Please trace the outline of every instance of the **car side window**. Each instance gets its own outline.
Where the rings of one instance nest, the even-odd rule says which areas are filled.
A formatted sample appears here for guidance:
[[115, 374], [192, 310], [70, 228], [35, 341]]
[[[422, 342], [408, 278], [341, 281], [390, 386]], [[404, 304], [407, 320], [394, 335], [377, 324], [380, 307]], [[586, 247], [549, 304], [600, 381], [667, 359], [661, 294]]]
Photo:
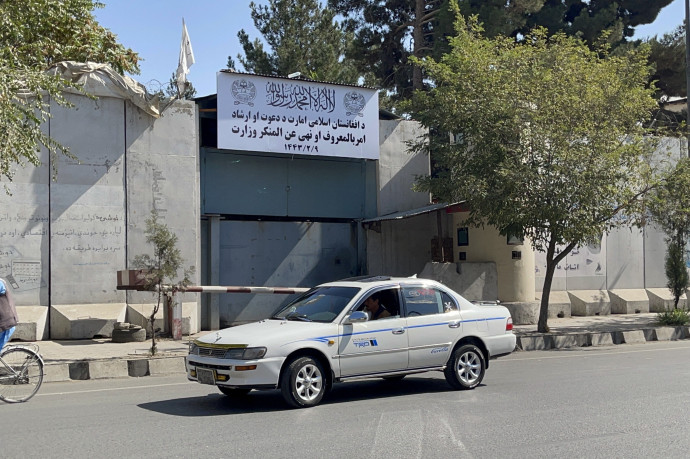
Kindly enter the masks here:
[[367, 312], [371, 320], [383, 320], [389, 318], [400, 318], [401, 310], [398, 291], [398, 288], [390, 288], [376, 291], [364, 297], [363, 301], [354, 310]]
[[456, 302], [451, 296], [444, 292], [441, 292], [441, 299], [443, 306], [443, 312], [457, 311], [458, 310], [458, 306]]
[[411, 317], [445, 313], [443, 300], [441, 292], [433, 288], [429, 288], [422, 286], [416, 287], [403, 287], [402, 291], [405, 305], [406, 316]]

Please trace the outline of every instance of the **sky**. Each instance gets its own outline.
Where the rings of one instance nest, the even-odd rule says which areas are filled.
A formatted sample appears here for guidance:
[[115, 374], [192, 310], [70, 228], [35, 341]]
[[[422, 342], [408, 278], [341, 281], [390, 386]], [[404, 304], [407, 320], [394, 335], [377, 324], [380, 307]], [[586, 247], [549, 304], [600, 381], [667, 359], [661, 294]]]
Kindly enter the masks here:
[[[195, 64], [191, 66], [188, 78], [197, 90], [197, 97], [216, 93], [216, 72], [227, 67], [227, 58], [231, 55], [239, 66], [237, 55], [242, 51], [236, 34], [243, 28], [249, 35], [250, 39], [261, 38], [252, 21], [249, 6], [251, 0], [100, 0], [107, 6], [94, 12], [98, 22], [118, 36], [120, 43], [138, 52], [142, 60], [140, 64], [141, 74], [131, 76], [153, 92], [166, 85], [177, 68], [182, 32], [182, 18], [186, 23], [195, 58]], [[682, 23], [685, 13], [683, 0], [675, 0], [670, 5], [662, 9], [654, 23], [637, 28], [635, 38], [643, 38], [670, 32]], [[267, 0], [253, 0], [258, 4], [268, 4]]]

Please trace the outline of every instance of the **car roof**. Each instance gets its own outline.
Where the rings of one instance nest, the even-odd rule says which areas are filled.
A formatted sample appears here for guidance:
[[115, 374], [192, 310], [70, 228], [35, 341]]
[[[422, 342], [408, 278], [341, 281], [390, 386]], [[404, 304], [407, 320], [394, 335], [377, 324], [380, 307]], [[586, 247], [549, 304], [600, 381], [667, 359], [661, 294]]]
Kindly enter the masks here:
[[439, 285], [439, 282], [429, 279], [413, 277], [402, 277], [380, 276], [360, 276], [358, 277], [348, 278], [337, 281], [330, 282], [319, 285], [320, 286], [349, 286], [361, 288], [368, 288], [380, 286], [389, 286], [392, 284], [410, 284], [431, 283]]

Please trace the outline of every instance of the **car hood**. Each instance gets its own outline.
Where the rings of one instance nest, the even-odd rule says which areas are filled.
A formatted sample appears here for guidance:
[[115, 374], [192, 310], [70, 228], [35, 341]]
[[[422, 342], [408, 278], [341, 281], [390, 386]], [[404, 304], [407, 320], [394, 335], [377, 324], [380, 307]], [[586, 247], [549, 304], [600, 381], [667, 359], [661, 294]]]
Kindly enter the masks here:
[[196, 340], [197, 344], [208, 344], [214, 346], [250, 347], [261, 346], [269, 347], [281, 346], [300, 341], [322, 340], [327, 339], [329, 332], [334, 333], [337, 329], [337, 325], [332, 323], [307, 322], [266, 319], [261, 321], [228, 328], [202, 336]]

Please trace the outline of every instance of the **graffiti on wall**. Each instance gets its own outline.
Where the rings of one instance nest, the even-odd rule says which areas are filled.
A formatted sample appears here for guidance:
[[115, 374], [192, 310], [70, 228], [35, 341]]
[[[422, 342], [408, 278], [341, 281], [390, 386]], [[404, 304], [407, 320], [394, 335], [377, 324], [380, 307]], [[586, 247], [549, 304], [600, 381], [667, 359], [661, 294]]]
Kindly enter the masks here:
[[[553, 277], [587, 277], [604, 276], [606, 273], [606, 252], [605, 239], [603, 238], [596, 244], [591, 244], [581, 247], [574, 248], [557, 266]], [[546, 254], [543, 252], [535, 252], [535, 272], [537, 277], [544, 277], [546, 272]], [[556, 249], [557, 253], [566, 246], [558, 246]]]

